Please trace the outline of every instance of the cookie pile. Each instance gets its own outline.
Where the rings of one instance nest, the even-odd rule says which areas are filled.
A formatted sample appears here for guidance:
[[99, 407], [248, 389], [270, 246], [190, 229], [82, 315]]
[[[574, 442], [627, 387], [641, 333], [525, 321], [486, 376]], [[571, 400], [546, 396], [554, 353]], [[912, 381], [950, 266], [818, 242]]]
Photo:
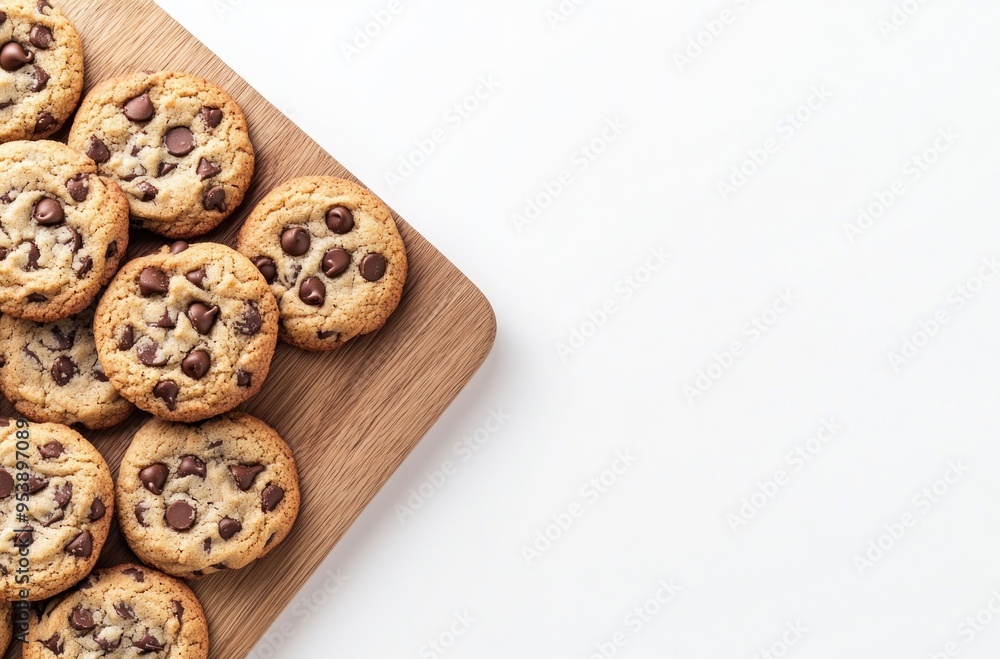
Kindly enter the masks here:
[[[33, 612], [23, 657], [134, 656], [207, 657], [208, 635], [204, 611], [182, 580], [245, 566], [269, 553], [289, 534], [299, 511], [300, 489], [293, 451], [267, 423], [233, 409], [262, 389], [279, 339], [304, 350], [328, 351], [382, 327], [399, 303], [408, 269], [405, 248], [389, 209], [367, 190], [350, 181], [321, 176], [294, 179], [277, 186], [260, 201], [240, 228], [236, 247], [191, 240], [217, 227], [239, 208], [252, 181], [256, 159], [245, 116], [236, 102], [219, 86], [188, 73], [143, 71], [101, 82], [79, 103], [83, 85], [83, 44], [69, 20], [46, 0], [0, 0], [0, 390], [25, 419], [0, 419], [0, 619], [9, 619], [13, 600], [50, 601]], [[76, 430], [108, 428], [126, 420], [137, 408], [154, 416], [132, 437], [114, 482], [104, 457]], [[131, 564], [93, 571], [116, 512], [123, 535], [143, 565]], [[144, 229], [170, 239], [157, 251], [127, 259], [130, 231]], [[66, 143], [47, 140], [73, 116]], [[9, 641], [9, 626], [0, 623], [0, 654]], [[21, 578], [26, 556], [30, 581], [27, 593]]]

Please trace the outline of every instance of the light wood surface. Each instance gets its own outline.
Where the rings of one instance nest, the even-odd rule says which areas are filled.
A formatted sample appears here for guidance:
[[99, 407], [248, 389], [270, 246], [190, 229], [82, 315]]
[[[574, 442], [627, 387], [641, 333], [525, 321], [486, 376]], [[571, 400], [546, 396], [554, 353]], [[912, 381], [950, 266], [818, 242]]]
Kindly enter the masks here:
[[[208, 612], [212, 658], [222, 659], [244, 658], [384, 483], [480, 366], [492, 346], [496, 329], [492, 308], [479, 290], [419, 234], [396, 216], [410, 259], [410, 275], [400, 307], [383, 330], [357, 340], [333, 354], [307, 353], [279, 344], [271, 373], [261, 392], [241, 408], [273, 425], [291, 445], [299, 464], [303, 493], [301, 515], [290, 537], [268, 557], [244, 569], [218, 573], [191, 584]], [[155, 4], [147, 0], [51, 0], [70, 16], [85, 41], [87, 88], [103, 79], [142, 69], [176, 69], [201, 75], [227, 89], [246, 112], [257, 157], [257, 173], [244, 205], [216, 231], [201, 239], [233, 244], [237, 230], [253, 205], [277, 183], [296, 176], [326, 174], [353, 179], [350, 173]], [[149, 417], [139, 413], [115, 429], [85, 434], [103, 452], [114, 473], [134, 431]], [[133, 559], [115, 526], [99, 564], [107, 565]], [[150, 234], [133, 232], [132, 257], [166, 241]], [[11, 407], [4, 401], [2, 410], [9, 415]], [[20, 657], [16, 648], [7, 656]]]

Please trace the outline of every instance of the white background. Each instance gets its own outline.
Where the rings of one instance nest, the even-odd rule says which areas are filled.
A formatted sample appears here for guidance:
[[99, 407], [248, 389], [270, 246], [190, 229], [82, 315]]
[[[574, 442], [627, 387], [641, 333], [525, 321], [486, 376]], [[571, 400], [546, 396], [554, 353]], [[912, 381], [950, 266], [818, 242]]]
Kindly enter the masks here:
[[[381, 492], [254, 653], [254, 657], [656, 658], [679, 657], [996, 657], [1000, 649], [1000, 523], [1000, 384], [1000, 280], [989, 260], [1000, 252], [1000, 4], [988, 1], [586, 0], [556, 23], [559, 0], [488, 2], [394, 0], [159, 0], [162, 5], [414, 225], [487, 293], [500, 323], [495, 349], [479, 374]], [[486, 442], [472, 454], [454, 445], [477, 433]], [[526, 216], [530, 199], [546, 207]], [[862, 206], [878, 216], [858, 222]]]

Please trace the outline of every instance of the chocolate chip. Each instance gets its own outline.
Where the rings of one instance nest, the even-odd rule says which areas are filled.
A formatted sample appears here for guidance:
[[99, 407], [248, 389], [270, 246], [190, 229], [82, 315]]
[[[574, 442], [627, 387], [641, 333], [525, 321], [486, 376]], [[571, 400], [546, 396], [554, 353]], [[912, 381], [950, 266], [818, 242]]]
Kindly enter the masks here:
[[113, 608], [120, 617], [125, 620], [134, 620], [136, 616], [134, 610], [126, 602], [120, 602], [115, 604]]
[[141, 526], [146, 527], [145, 514], [148, 510], [148, 505], [144, 502], [139, 502], [134, 508], [134, 513], [136, 518], [138, 522]]
[[[39, 265], [40, 252], [37, 246], [34, 242], [29, 242], [29, 248], [27, 258], [26, 270], [33, 270], [38, 269]], [[32, 295], [28, 295], [30, 301], [31, 299]], [[43, 297], [42, 301], [47, 299]]]
[[62, 223], [65, 219], [65, 215], [61, 204], [56, 200], [49, 198], [43, 198], [36, 203], [34, 207], [33, 216], [36, 222], [43, 226], [53, 226]]
[[359, 268], [362, 275], [368, 282], [375, 282], [382, 278], [385, 273], [386, 267], [386, 260], [382, 255], [374, 253], [366, 255], [361, 261]]
[[214, 449], [222, 446], [223, 442], [221, 440], [218, 440], [211, 442], [208, 447], [210, 449]]
[[97, 163], [104, 163], [110, 160], [110, 153], [105, 143], [95, 135], [92, 134], [85, 154]]
[[0, 11], [0, 25], [2, 25], [6, 22], [7, 18], [6, 13], [2, 11]]
[[26, 50], [21, 44], [11, 41], [4, 44], [0, 51], [0, 67], [9, 72], [16, 71], [25, 65], [34, 61], [34, 54]]
[[308, 277], [300, 283], [299, 292], [299, 296], [302, 301], [311, 306], [322, 306], [325, 300], [326, 291], [323, 282], [317, 277]]
[[14, 487], [14, 481], [10, 474], [5, 469], [0, 469], [0, 499], [6, 498], [10, 495]]
[[322, 263], [323, 272], [328, 277], [332, 279], [338, 276], [347, 270], [351, 262], [351, 255], [343, 249], [335, 248], [327, 251], [324, 256]]
[[228, 517], [224, 517], [218, 524], [218, 531], [223, 540], [229, 540], [242, 529], [242, 525], [238, 520]]
[[184, 609], [182, 605], [179, 601], [175, 600], [171, 600], [171, 610], [175, 618], [181, 623], [183, 617]]
[[170, 329], [176, 327], [176, 323], [174, 321], [170, 316], [169, 309], [165, 309], [162, 317], [156, 321], [150, 323], [150, 326], [159, 328], [163, 328]]
[[220, 167], [216, 166], [205, 158], [201, 158], [196, 171], [202, 180], [214, 177], [222, 171]]
[[34, 24], [29, 33], [29, 40], [31, 44], [40, 49], [47, 49], [52, 45], [53, 37], [51, 30], [45, 26], [40, 24]]
[[253, 483], [257, 475], [264, 471], [264, 466], [257, 464], [251, 465], [234, 465], [230, 466], [230, 470], [231, 474], [239, 488], [243, 491], [249, 490]]
[[128, 575], [132, 577], [134, 581], [140, 583], [144, 582], [144, 572], [136, 568], [132, 567], [129, 567], [123, 570], [122, 569], [122, 574]]
[[40, 134], [47, 133], [56, 126], [57, 123], [53, 115], [48, 112], [43, 111], [38, 114], [34, 129], [34, 134], [38, 135]]
[[46, 459], [55, 459], [61, 456], [64, 450], [63, 445], [57, 441], [51, 441], [38, 448], [42, 457]]
[[252, 261], [264, 277], [268, 284], [272, 284], [275, 280], [277, 276], [277, 270], [275, 262], [270, 258], [263, 256], [258, 256]]
[[241, 387], [250, 387], [252, 382], [252, 377], [251, 373], [245, 370], [241, 369], [236, 372], [237, 385]]
[[142, 193], [141, 200], [145, 202], [153, 200], [158, 195], [158, 189], [146, 180], [137, 185], [137, 189]]
[[61, 509], [57, 509], [57, 510], [44, 516], [41, 520], [43, 527], [48, 527], [56, 522], [61, 521], [65, 516], [65, 512]]
[[184, 357], [181, 364], [182, 372], [189, 377], [196, 380], [200, 379], [205, 376], [210, 368], [211, 360], [207, 352], [203, 350], [193, 350]]
[[195, 475], [204, 478], [207, 473], [206, 464], [199, 457], [189, 455], [182, 458], [177, 472], [178, 477], [183, 477], [191, 475]]
[[79, 534], [66, 546], [65, 550], [68, 554], [82, 558], [90, 558], [92, 551], [92, 537], [89, 531], [84, 531]]
[[164, 143], [168, 152], [172, 155], [180, 157], [189, 154], [194, 148], [194, 136], [190, 129], [186, 127], [180, 126], [174, 128], [167, 132], [164, 139]]
[[343, 206], [336, 206], [327, 211], [326, 216], [326, 223], [329, 229], [337, 234], [343, 234], [349, 232], [355, 226], [353, 214], [350, 210]]
[[117, 254], [118, 248], [117, 241], [111, 241], [108, 245], [105, 256], [108, 258], [112, 257]]
[[67, 227], [70, 232], [71, 236], [71, 240], [73, 245], [73, 252], [75, 253], [79, 251], [83, 246], [83, 239], [81, 234], [76, 228], [72, 227]]
[[66, 386], [76, 373], [76, 366], [70, 358], [65, 356], [60, 356], [54, 361], [50, 370], [52, 378], [58, 386]]
[[140, 640], [133, 641], [133, 646], [143, 651], [158, 651], [164, 648], [163, 644], [150, 634], [148, 629]]
[[282, 500], [285, 494], [283, 489], [279, 486], [275, 484], [270, 484], [262, 491], [262, 510], [265, 512], [270, 512], [274, 510]]
[[165, 355], [159, 359], [157, 357], [160, 347], [155, 341], [149, 341], [142, 345], [138, 351], [138, 358], [141, 363], [146, 366], [155, 367], [163, 366], [167, 363], [169, 358]]
[[203, 200], [203, 205], [206, 210], [213, 210], [223, 212], [227, 211], [225, 190], [220, 186], [214, 186], [206, 191]]
[[[36, 65], [34, 71], [33, 76], [34, 82], [31, 87], [31, 91], [36, 92], [42, 91], [46, 87], [50, 77], [48, 73], [41, 67]], [[43, 127], [39, 129], [36, 128], [36, 132], [44, 132], [49, 127]]]
[[178, 254], [188, 249], [189, 245], [186, 241], [180, 240], [171, 244], [168, 251], [172, 254]]
[[262, 326], [262, 320], [259, 311], [253, 302], [247, 304], [241, 317], [234, 325], [235, 329], [241, 334], [249, 336], [253, 336], [259, 332]]
[[143, 468], [139, 473], [139, 479], [143, 486], [149, 491], [156, 495], [162, 494], [163, 488], [166, 482], [169, 472], [168, 467], [161, 463], [156, 463]]
[[280, 237], [280, 244], [283, 251], [292, 256], [299, 256], [304, 254], [308, 251], [311, 241], [310, 235], [306, 229], [302, 227], [289, 227], [284, 230]]
[[96, 367], [92, 372], [92, 376], [97, 380], [101, 382], [109, 382], [109, 378], [103, 371]]
[[216, 320], [219, 311], [219, 307], [215, 305], [209, 306], [201, 302], [194, 302], [188, 308], [187, 315], [192, 325], [199, 334], [206, 335], [210, 332]]
[[121, 351], [129, 350], [133, 346], [135, 341], [134, 330], [132, 326], [126, 326], [118, 341], [117, 348]]
[[55, 487], [53, 491], [54, 500], [58, 508], [62, 509], [67, 506], [72, 496], [72, 489], [73, 491], [72, 483], [67, 482], [62, 485]]
[[91, 521], [96, 521], [102, 519], [106, 512], [106, 506], [100, 498], [95, 498], [92, 503], [90, 508], [89, 517]]
[[324, 340], [340, 336], [339, 335], [339, 332], [332, 330], [321, 330], [317, 332], [317, 338]]
[[108, 639], [100, 636], [101, 631], [98, 631], [93, 634], [92, 638], [102, 650], [106, 652], [117, 649], [120, 646], [121, 638], [116, 638]]
[[72, 611], [70, 617], [70, 624], [74, 630], [88, 632], [96, 627], [92, 612], [88, 610], [81, 605], [77, 605]]
[[49, 484], [49, 480], [40, 476], [32, 473], [27, 480], [28, 489], [29, 493], [34, 494], [46, 488]]
[[211, 537], [206, 537], [203, 542], [203, 548], [206, 553], [210, 553], [212, 546], [213, 542]]
[[129, 120], [138, 122], [150, 120], [154, 113], [154, 108], [148, 94], [145, 93], [131, 99], [125, 103], [123, 110], [125, 115]]
[[167, 508], [165, 514], [166, 523], [175, 530], [180, 531], [185, 531], [189, 529], [193, 526], [196, 516], [196, 512], [192, 506], [183, 500], [179, 500], [170, 504]]
[[177, 398], [179, 391], [177, 384], [169, 380], [165, 380], [159, 382], [153, 389], [154, 396], [163, 400], [168, 410], [173, 411], [176, 407]]
[[34, 542], [33, 533], [33, 529], [29, 528], [15, 532], [14, 541], [14, 547], [28, 547]]
[[157, 178], [161, 177], [175, 169], [177, 165], [173, 163], [165, 162], [160, 162], [158, 166], [157, 173]]
[[42, 646], [54, 654], [61, 655], [64, 650], [64, 646], [59, 634], [57, 633], [47, 640], [42, 642]]
[[213, 129], [219, 125], [223, 117], [223, 113], [220, 109], [206, 106], [202, 108], [199, 114], [207, 126], [209, 128]]
[[77, 277], [80, 279], [84, 278], [93, 268], [93, 261], [91, 256], [85, 256], [80, 262], [76, 270]]
[[168, 292], [169, 286], [169, 281], [165, 272], [159, 268], [153, 267], [146, 267], [141, 271], [139, 279], [139, 285], [140, 293], [145, 297], [155, 294]]
[[203, 283], [206, 276], [205, 268], [201, 268], [199, 269], [188, 273], [184, 276], [188, 281], [197, 287], [203, 289]]

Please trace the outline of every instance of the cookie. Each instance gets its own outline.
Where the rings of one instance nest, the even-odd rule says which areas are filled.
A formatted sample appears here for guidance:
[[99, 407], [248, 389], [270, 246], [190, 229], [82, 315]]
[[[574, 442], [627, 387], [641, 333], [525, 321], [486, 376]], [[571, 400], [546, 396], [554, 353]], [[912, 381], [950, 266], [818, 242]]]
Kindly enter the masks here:
[[0, 601], [0, 656], [4, 656], [8, 648], [13, 635], [12, 606], [10, 602]]
[[3, 313], [40, 322], [58, 320], [82, 311], [89, 305], [116, 270], [128, 244], [128, 206], [126, 198], [116, 184], [97, 175], [95, 162], [62, 144], [50, 141], [20, 141], [0, 145], [0, 309]]
[[92, 327], [93, 306], [68, 319], [42, 324], [9, 316], [0, 317], [0, 386], [5, 396], [21, 414], [36, 422], [55, 422], [67, 425], [80, 424], [89, 429], [107, 428], [124, 421], [135, 407], [120, 396], [111, 384], [98, 359]]
[[159, 657], [167, 659], [207, 659], [209, 646], [208, 627], [203, 608], [190, 588], [182, 582], [146, 567], [134, 564], [121, 564], [114, 567], [96, 571], [72, 591], [31, 616], [31, 624], [22, 653], [23, 659], [89, 659], [99, 657]]
[[81, 40], [73, 26], [66, 17], [46, 0], [1, 0], [0, 5], [0, 114], [0, 142], [45, 138], [57, 132], [77, 106], [84, 82], [84, 60]]
[[197, 76], [175, 72], [140, 73], [101, 82], [89, 92], [75, 118], [67, 143], [97, 161], [100, 173], [116, 180], [128, 196], [132, 216], [145, 228], [168, 237], [183, 238], [200, 235], [219, 225], [241, 202], [254, 172], [254, 155], [244, 115], [233, 99], [221, 88]]
[[281, 317], [279, 331], [281, 339], [297, 347], [310, 350], [330, 350], [338, 348], [354, 337], [372, 332], [382, 327], [399, 303], [407, 273], [407, 259], [404, 246], [389, 209], [371, 193], [353, 182], [329, 177], [308, 177], [288, 181], [272, 191], [257, 205], [239, 233], [237, 249], [253, 261], [265, 277], [278, 301]]
[[295, 461], [289, 448], [276, 431], [260, 420], [245, 413], [232, 413], [195, 425], [173, 424], [153, 419], [137, 432], [122, 461], [116, 486], [119, 523], [129, 545], [140, 559], [172, 575], [187, 578], [203, 576], [220, 570], [240, 568], [269, 553], [288, 535], [298, 514], [300, 496]]
[[[72, 586], [91, 571], [107, 538], [113, 512], [113, 484], [108, 467], [100, 453], [80, 435], [68, 427], [56, 424], [34, 424], [22, 419], [1, 419], [0, 424], [0, 600], [25, 599], [35, 601], [48, 598]], [[23, 580], [25, 562], [27, 566], [27, 583], [18, 583]]]
[[276, 344], [278, 317], [277, 305], [262, 275], [245, 257], [226, 246], [213, 243], [188, 244], [180, 240], [162, 251], [128, 262], [109, 285], [98, 306], [94, 326], [98, 357], [113, 386], [127, 399], [155, 416], [174, 421], [196, 421], [228, 411], [258, 391], [267, 375]]

